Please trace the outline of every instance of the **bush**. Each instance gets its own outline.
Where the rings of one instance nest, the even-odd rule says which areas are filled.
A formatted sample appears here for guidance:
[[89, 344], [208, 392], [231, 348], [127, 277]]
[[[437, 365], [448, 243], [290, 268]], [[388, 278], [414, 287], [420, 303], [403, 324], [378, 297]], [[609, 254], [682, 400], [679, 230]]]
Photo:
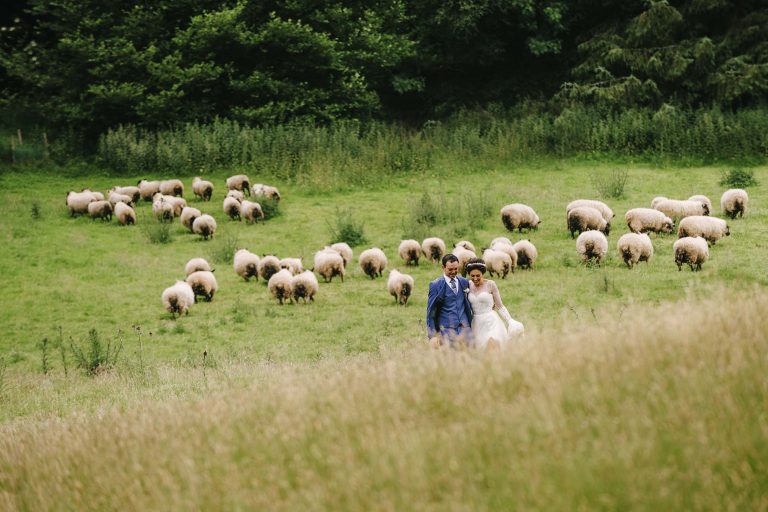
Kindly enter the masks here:
[[594, 173], [591, 177], [592, 183], [596, 190], [602, 197], [616, 199], [623, 197], [625, 188], [629, 174], [627, 169], [614, 169], [608, 173]]
[[264, 219], [265, 221], [280, 215], [279, 204], [279, 200], [273, 198], [269, 198], [262, 196], [256, 199], [261, 207], [264, 214]]
[[147, 216], [141, 221], [140, 226], [142, 232], [150, 243], [155, 244], [166, 244], [173, 241], [172, 224], [167, 222], [163, 222], [156, 220], [152, 217]]
[[729, 170], [723, 171], [721, 175], [721, 179], [719, 183], [722, 186], [727, 186], [733, 188], [745, 188], [751, 186], [757, 186], [758, 182], [754, 175], [754, 171], [750, 169], [735, 168]]
[[218, 236], [212, 246], [209, 252], [209, 256], [210, 260], [220, 264], [232, 263], [235, 253], [240, 247], [239, 239], [236, 235], [229, 233], [222, 236]]
[[344, 242], [352, 247], [365, 244], [368, 242], [364, 234], [364, 223], [361, 221], [355, 221], [352, 209], [343, 209], [336, 208], [335, 217], [335, 224], [328, 223], [330, 232], [330, 244]]
[[87, 347], [85, 350], [71, 342], [70, 346], [77, 366], [82, 369], [89, 375], [94, 376], [112, 368], [116, 365], [118, 357], [122, 349], [122, 338], [118, 337], [118, 342], [114, 346], [111, 339], [104, 346], [96, 329], [91, 329], [88, 334]]

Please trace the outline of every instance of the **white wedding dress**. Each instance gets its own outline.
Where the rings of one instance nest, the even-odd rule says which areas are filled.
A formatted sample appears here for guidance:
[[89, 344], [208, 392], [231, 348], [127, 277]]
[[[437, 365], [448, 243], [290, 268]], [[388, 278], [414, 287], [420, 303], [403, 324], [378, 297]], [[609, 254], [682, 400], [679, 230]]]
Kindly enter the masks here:
[[[483, 349], [487, 348], [492, 339], [502, 350], [508, 342], [524, 332], [523, 324], [511, 318], [508, 311], [503, 305], [495, 282], [487, 279], [480, 289], [475, 289], [473, 284], [470, 284], [469, 300], [473, 311], [473, 318], [471, 327], [473, 344], [474, 348]], [[503, 315], [506, 320], [501, 320]]]

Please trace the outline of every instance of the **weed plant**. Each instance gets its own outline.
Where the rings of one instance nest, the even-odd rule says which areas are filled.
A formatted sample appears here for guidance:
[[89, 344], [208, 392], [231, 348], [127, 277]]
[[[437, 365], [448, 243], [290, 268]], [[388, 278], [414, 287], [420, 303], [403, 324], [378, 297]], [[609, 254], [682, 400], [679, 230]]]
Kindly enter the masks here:
[[234, 259], [234, 254], [241, 248], [239, 237], [235, 234], [229, 231], [225, 232], [219, 233], [214, 240], [210, 243], [210, 247], [208, 250], [208, 256], [211, 261], [220, 264], [231, 264]]
[[174, 238], [173, 231], [171, 223], [158, 220], [151, 216], [147, 215], [142, 218], [138, 223], [141, 231], [144, 235], [147, 241], [152, 244], [169, 244], [173, 242]]
[[264, 216], [265, 221], [272, 219], [280, 215], [280, 202], [278, 199], [261, 196], [257, 200], [262, 209]]
[[350, 208], [343, 209], [336, 208], [333, 222], [328, 222], [330, 244], [343, 242], [353, 247], [363, 245], [368, 243], [365, 233], [365, 226], [363, 221], [357, 220], [354, 211]]
[[123, 341], [120, 333], [118, 331], [118, 337], [113, 345], [113, 340], [108, 339], [106, 345], [102, 342], [101, 337], [96, 329], [91, 329], [88, 334], [86, 342], [87, 347], [83, 348], [73, 342], [70, 345], [77, 367], [81, 369], [90, 376], [94, 376], [115, 367], [119, 356], [123, 346]]
[[608, 199], [618, 199], [624, 197], [625, 188], [629, 177], [629, 173], [627, 169], [620, 169], [616, 168], [608, 172], [593, 172], [591, 178], [592, 183], [599, 196]]
[[759, 184], [754, 175], [754, 171], [750, 169], [736, 168], [732, 168], [722, 172], [719, 184], [722, 186], [726, 186], [732, 188], [745, 188], [755, 186]]

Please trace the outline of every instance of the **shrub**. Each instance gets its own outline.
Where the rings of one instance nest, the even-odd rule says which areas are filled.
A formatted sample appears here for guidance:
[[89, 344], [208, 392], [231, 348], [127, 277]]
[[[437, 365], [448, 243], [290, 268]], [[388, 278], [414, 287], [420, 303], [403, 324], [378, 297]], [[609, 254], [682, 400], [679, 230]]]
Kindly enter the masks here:
[[149, 243], [156, 244], [165, 244], [173, 242], [172, 223], [162, 222], [149, 216], [145, 216], [140, 223], [141, 230], [147, 239]]
[[30, 209], [30, 214], [33, 220], [39, 220], [41, 217], [41, 209], [39, 203], [35, 201], [32, 205]]
[[364, 234], [364, 223], [361, 221], [355, 221], [352, 209], [342, 209], [336, 208], [334, 225], [328, 222], [330, 233], [330, 244], [344, 242], [352, 247], [365, 244], [368, 242]]
[[279, 204], [279, 200], [271, 198], [263, 197], [259, 197], [258, 202], [261, 207], [264, 214], [264, 219], [265, 221], [280, 215]]
[[627, 169], [614, 169], [607, 173], [601, 173], [595, 172], [591, 177], [592, 183], [598, 194], [605, 198], [617, 199], [623, 197], [626, 184], [628, 180], [629, 173]]
[[77, 366], [85, 371], [89, 375], [94, 376], [112, 368], [116, 365], [120, 353], [122, 349], [122, 339], [118, 337], [118, 343], [112, 345], [112, 340], [108, 340], [105, 347], [98, 333], [95, 329], [91, 329], [88, 334], [87, 347], [85, 350], [71, 341], [70, 346]]
[[723, 170], [719, 184], [722, 186], [728, 186], [732, 188], [745, 188], [751, 186], [757, 186], [758, 182], [754, 175], [754, 171], [750, 169], [735, 168], [728, 170]]
[[213, 244], [211, 244], [211, 248], [209, 251], [209, 257], [211, 261], [221, 264], [231, 263], [233, 260], [235, 252], [240, 248], [239, 238], [235, 234], [227, 233], [222, 236], [218, 236]]

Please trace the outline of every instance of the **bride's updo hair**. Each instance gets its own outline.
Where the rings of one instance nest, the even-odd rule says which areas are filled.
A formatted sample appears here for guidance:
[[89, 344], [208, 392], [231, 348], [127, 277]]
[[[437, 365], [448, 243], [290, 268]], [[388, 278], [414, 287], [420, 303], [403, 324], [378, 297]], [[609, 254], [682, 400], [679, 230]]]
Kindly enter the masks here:
[[484, 260], [480, 258], [472, 258], [468, 260], [468, 261], [465, 267], [467, 274], [473, 270], [479, 270], [483, 275], [486, 271], [486, 266]]

